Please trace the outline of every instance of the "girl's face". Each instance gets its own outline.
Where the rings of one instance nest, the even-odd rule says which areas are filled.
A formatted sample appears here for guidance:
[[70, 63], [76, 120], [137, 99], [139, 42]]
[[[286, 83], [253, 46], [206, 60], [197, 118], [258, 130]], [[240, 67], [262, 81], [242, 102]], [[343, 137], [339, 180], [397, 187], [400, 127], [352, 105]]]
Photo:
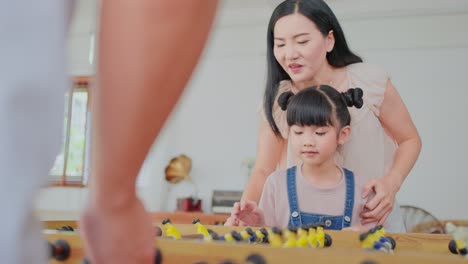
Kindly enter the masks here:
[[295, 13], [281, 18], [276, 22], [274, 29], [274, 45], [273, 50], [275, 58], [294, 83], [300, 83], [312, 80], [324, 65], [328, 63], [326, 59], [326, 54], [333, 49], [334, 43], [334, 37], [331, 30], [328, 35], [324, 37], [313, 22], [303, 15], [298, 13]]
[[334, 158], [338, 145], [344, 144], [350, 136], [350, 127], [348, 126], [341, 128], [339, 132], [334, 126], [303, 126], [293, 125], [290, 129], [289, 139], [290, 139], [294, 153], [306, 164], [314, 166], [318, 166], [332, 162], [334, 163]]

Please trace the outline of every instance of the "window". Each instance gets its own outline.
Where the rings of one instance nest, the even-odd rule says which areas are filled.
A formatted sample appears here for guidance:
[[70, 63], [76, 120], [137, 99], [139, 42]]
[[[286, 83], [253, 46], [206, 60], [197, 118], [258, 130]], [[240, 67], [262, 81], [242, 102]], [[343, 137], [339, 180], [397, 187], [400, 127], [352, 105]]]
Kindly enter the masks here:
[[73, 87], [71, 91], [65, 95], [65, 106], [64, 125], [61, 150], [56, 159], [54, 165], [51, 170], [49, 180], [51, 185], [60, 186], [82, 186], [87, 179], [89, 144], [90, 117], [89, 104], [89, 78], [85, 77], [76, 77], [74, 81]]

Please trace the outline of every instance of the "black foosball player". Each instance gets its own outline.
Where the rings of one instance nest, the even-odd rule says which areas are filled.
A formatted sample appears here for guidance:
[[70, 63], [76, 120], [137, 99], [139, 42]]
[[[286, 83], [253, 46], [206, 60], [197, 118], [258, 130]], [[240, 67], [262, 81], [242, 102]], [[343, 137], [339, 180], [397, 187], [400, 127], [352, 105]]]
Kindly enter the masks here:
[[255, 231], [256, 238], [255, 242], [258, 243], [268, 243], [268, 230], [265, 228], [263, 227]]
[[[243, 264], [267, 264], [267, 263], [264, 257], [258, 254], [251, 254], [247, 256], [244, 262], [241, 263]], [[236, 262], [229, 260], [224, 260], [219, 263], [220, 264], [236, 264]], [[197, 262], [197, 264], [205, 264], [205, 262]]]
[[68, 231], [73, 232], [74, 230], [74, 228], [70, 226], [63, 226], [56, 229], [59, 231]]
[[158, 226], [155, 226], [154, 229], [156, 238], [157, 237], [161, 237], [163, 232], [162, 233], [162, 229]]
[[209, 234], [209, 238], [206, 240], [211, 241], [221, 240], [221, 238], [215, 231], [211, 229], [207, 229], [207, 230]]
[[219, 240], [222, 240], [228, 242], [237, 242], [242, 241], [242, 238], [239, 232], [235, 231], [231, 231], [223, 236], [221, 236]]
[[267, 262], [264, 257], [258, 254], [250, 254], [245, 260], [244, 264], [267, 264]]
[[242, 238], [244, 241], [253, 242], [256, 240], [256, 235], [252, 228], [250, 227], [246, 227], [245, 229], [240, 232], [240, 234]]
[[468, 258], [468, 228], [466, 227], [458, 227], [453, 224], [454, 223], [448, 222], [446, 225], [445, 230], [446, 228], [447, 233], [451, 235], [453, 239], [450, 241], [448, 247], [451, 253], [455, 254], [459, 254]]
[[[156, 249], [156, 254], [154, 260], [154, 264], [162, 264], [163, 258], [161, 251], [158, 249]], [[83, 258], [83, 259], [80, 264], [92, 264], [87, 258]]]
[[68, 259], [71, 253], [71, 249], [69, 243], [65, 240], [58, 240], [53, 243], [53, 244], [49, 242], [49, 258], [53, 258], [58, 261], [64, 261]]

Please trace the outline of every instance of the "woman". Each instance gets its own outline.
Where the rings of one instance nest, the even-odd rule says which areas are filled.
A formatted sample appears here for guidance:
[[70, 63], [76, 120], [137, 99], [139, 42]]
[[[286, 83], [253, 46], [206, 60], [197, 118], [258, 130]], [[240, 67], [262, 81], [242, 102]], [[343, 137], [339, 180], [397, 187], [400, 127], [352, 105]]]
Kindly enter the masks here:
[[243, 200], [258, 202], [266, 179], [278, 166], [282, 169], [296, 165], [298, 159], [288, 152], [287, 128], [285, 112], [280, 109], [277, 103], [277, 97], [284, 92], [290, 91], [295, 93], [308, 86], [324, 84], [332, 86], [342, 92], [354, 87], [358, 87], [364, 90], [364, 106], [360, 109], [351, 109], [353, 135], [348, 143], [343, 146], [336, 157], [337, 165], [353, 170], [357, 176], [356, 180], [366, 183], [362, 193], [363, 198], [368, 198], [362, 218], [362, 224], [378, 221], [379, 225], [387, 221], [388, 231], [404, 232], [405, 230], [395, 199], [396, 194], [418, 158], [421, 147], [421, 140], [404, 103], [386, 73], [379, 68], [363, 63], [361, 58], [349, 50], [340, 24], [330, 8], [321, 0], [289, 0], [283, 2], [274, 10], [268, 26], [267, 49], [268, 72], [258, 139], [256, 163], [243, 196]]

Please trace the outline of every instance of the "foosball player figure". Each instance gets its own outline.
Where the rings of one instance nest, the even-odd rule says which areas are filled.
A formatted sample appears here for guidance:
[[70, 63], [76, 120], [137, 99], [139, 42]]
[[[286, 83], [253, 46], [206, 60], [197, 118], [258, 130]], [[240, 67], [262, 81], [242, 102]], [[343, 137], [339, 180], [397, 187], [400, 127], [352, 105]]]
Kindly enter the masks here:
[[317, 228], [315, 224], [308, 224], [308, 238], [309, 246], [312, 248], [317, 248], [320, 246], [318, 241], [317, 238]]
[[170, 219], [167, 218], [162, 221], [163, 227], [165, 230], [166, 236], [171, 237], [176, 240], [177, 240], [181, 239], [181, 235], [179, 231], [173, 226], [170, 220]]
[[380, 240], [380, 242], [384, 244], [389, 250], [389, 251], [393, 251], [394, 250], [396, 246], [396, 242], [395, 241], [392, 237], [386, 236], [385, 237], [386, 233], [384, 227], [381, 225], [379, 225], [375, 227], [376, 233]]
[[49, 254], [49, 258], [52, 258], [58, 261], [64, 261], [68, 259], [71, 253], [71, 248], [69, 244], [66, 240], [58, 240], [53, 243], [48, 242], [50, 251]]
[[391, 247], [380, 241], [380, 236], [376, 231], [376, 227], [372, 228], [367, 232], [363, 233], [359, 236], [359, 238], [361, 242], [361, 247], [366, 250], [370, 251], [372, 250], [381, 251], [386, 253], [390, 253], [391, 251]]
[[281, 229], [277, 228], [278, 227], [273, 227], [270, 232], [269, 231], [268, 238], [269, 244], [273, 247], [282, 247], [283, 244], [282, 233]]
[[242, 240], [247, 241], [251, 243], [255, 242], [256, 238], [255, 232], [249, 227], [246, 228], [240, 232], [240, 234], [242, 238]]
[[374, 242], [374, 246], [373, 246], [375, 250], [379, 250], [384, 252], [387, 253], [393, 253], [391, 242], [390, 242], [383, 236], [382, 235], [380, 230], [379, 232], [379, 227], [377, 226], [374, 227], [369, 230], [369, 231], [371, 238]]
[[220, 236], [220, 240], [223, 240], [227, 242], [237, 242], [242, 241], [242, 238], [239, 232], [235, 231], [232, 231], [228, 233], [221, 237]]
[[293, 226], [289, 226], [285, 231], [284, 235], [285, 235], [286, 240], [283, 245], [283, 247], [289, 248], [293, 248], [296, 247], [297, 233], [297, 228]]
[[258, 254], [250, 254], [245, 260], [244, 264], [267, 264], [267, 263], [264, 257]]
[[269, 234], [267, 229], [263, 227], [255, 231], [256, 239], [255, 243], [268, 243], [268, 236]]
[[459, 254], [468, 258], [468, 228], [464, 227], [458, 227], [453, 224], [449, 222], [450, 223], [447, 223], [445, 228], [447, 233], [451, 235], [453, 239], [449, 243], [449, 250], [454, 254]]
[[326, 247], [330, 247], [332, 243], [332, 240], [330, 235], [325, 233], [323, 225], [319, 224], [320, 225], [316, 225], [316, 231], [318, 246], [320, 248]]
[[323, 226], [318, 224], [317, 226], [316, 224], [316, 228], [317, 246], [319, 248], [323, 248], [325, 243], [325, 234]]
[[234, 261], [230, 260], [224, 260], [220, 262], [218, 263], [220, 264], [236, 264]]
[[361, 233], [359, 237], [359, 239], [361, 243], [361, 248], [365, 249], [366, 251], [370, 251], [374, 249], [374, 243], [372, 235], [371, 237], [369, 231], [363, 233]]
[[162, 235], [162, 230], [159, 226], [155, 226], [154, 229], [156, 238], [157, 237], [161, 237]]
[[296, 246], [298, 247], [305, 248], [309, 247], [308, 234], [308, 226], [306, 225], [302, 225], [297, 231], [297, 237]]
[[204, 225], [201, 224], [200, 219], [197, 218], [192, 221], [192, 222], [196, 227], [197, 228], [196, 233], [199, 234], [203, 235], [204, 238], [209, 237], [210, 235], [207, 229]]
[[221, 240], [221, 239], [217, 233], [211, 229], [207, 229], [207, 230], [209, 234], [209, 236], [208, 237], [204, 237], [204, 240], [207, 241], [212, 241]]
[[59, 228], [56, 229], [59, 231], [68, 231], [73, 232], [74, 230], [74, 228], [70, 226], [63, 226]]
[[[154, 262], [151, 263], [158, 264], [162, 264], [163, 258], [163, 256], [161, 250], [158, 248], [157, 247], [155, 254]], [[87, 259], [89, 258], [84, 257], [80, 263], [81, 264], [93, 264]], [[200, 262], [198, 262], [196, 263], [200, 264]], [[201, 263], [203, 263], [202, 261]]]

